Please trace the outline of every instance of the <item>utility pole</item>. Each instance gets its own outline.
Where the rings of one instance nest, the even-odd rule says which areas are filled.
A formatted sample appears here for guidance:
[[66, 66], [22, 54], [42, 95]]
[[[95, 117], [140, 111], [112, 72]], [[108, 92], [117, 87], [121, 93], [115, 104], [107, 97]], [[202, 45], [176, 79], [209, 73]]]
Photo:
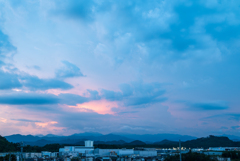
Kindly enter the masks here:
[[23, 151], [24, 143], [22, 142], [20, 143], [21, 151], [20, 155], [21, 161], [23, 160]]
[[11, 161], [11, 152], [9, 155], [9, 161]]
[[179, 148], [180, 152], [179, 150], [180, 157], [180, 161], [182, 161], [181, 148], [181, 140], [179, 138]]

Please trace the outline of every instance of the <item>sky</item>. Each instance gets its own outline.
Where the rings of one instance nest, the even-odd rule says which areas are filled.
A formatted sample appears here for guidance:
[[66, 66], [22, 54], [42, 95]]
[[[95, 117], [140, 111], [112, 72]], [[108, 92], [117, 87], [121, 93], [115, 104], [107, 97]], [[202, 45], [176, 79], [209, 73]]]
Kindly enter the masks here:
[[132, 0], [127, 1], [107, 0], [71, 0], [67, 1], [49, 0], [38, 0], [8, 1], [0, 0], [0, 130], [0, 135], [23, 134], [47, 134], [68, 135], [85, 132], [114, 133], [152, 134], [167, 133], [197, 136], [218, 135], [226, 134], [240, 136], [240, 13], [240, 0]]

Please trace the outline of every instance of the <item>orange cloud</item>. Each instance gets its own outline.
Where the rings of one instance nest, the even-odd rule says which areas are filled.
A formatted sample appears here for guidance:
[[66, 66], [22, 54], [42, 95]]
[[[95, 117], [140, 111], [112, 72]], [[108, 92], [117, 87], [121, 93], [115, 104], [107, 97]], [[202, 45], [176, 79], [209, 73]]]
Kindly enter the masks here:
[[56, 124], [59, 122], [53, 121], [49, 122], [41, 123], [34, 123], [38, 126], [45, 127], [49, 125]]
[[8, 120], [4, 118], [0, 118], [0, 122], [6, 123], [7, 121]]
[[74, 108], [80, 108], [78, 109], [86, 111], [87, 108], [88, 110], [96, 112], [100, 114], [113, 114], [115, 113], [111, 111], [112, 106], [113, 107], [118, 107], [117, 103], [115, 102], [110, 102], [106, 100], [98, 100], [94, 101], [88, 102], [81, 104], [76, 105], [78, 106], [68, 106]]

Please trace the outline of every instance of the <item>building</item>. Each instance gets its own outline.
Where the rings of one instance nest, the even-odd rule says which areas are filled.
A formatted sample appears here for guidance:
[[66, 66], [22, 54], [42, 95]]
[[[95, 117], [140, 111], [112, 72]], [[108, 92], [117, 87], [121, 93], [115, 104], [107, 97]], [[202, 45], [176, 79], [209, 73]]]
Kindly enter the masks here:
[[157, 155], [157, 151], [156, 150], [154, 151], [147, 151], [135, 150], [134, 153], [135, 156], [148, 157], [156, 157]]
[[134, 150], [132, 149], [95, 149], [94, 151], [94, 155], [97, 156], [127, 156], [132, 155], [134, 154]]
[[121, 157], [156, 157], [157, 155], [157, 150], [154, 148], [137, 148], [136, 150], [132, 149], [125, 149], [127, 148], [119, 149], [94, 149], [93, 142], [93, 141], [88, 140], [86, 141], [85, 142], [85, 146], [65, 146], [64, 148], [60, 148], [59, 151], [59, 156], [70, 157], [68, 158], [79, 157]]
[[71, 156], [76, 157], [82, 155], [80, 156], [88, 154], [88, 156], [92, 156], [93, 154], [94, 149], [93, 142], [93, 141], [88, 140], [86, 141], [85, 142], [85, 146], [65, 146], [64, 148], [60, 148], [59, 151], [59, 155], [61, 156], [65, 155], [63, 156]]
[[202, 153], [206, 155], [217, 156], [222, 156], [222, 152], [217, 151], [219, 152], [213, 151], [207, 151], [209, 152], [204, 152]]
[[136, 148], [136, 150], [134, 150], [134, 154], [135, 156], [148, 157], [153, 157], [157, 156], [157, 150], [154, 148]]
[[42, 157], [42, 153], [35, 153], [31, 152], [33, 153], [23, 153], [23, 158], [38, 158]]
[[240, 147], [209, 147], [209, 149], [207, 150], [214, 151], [239, 151], [240, 149]]

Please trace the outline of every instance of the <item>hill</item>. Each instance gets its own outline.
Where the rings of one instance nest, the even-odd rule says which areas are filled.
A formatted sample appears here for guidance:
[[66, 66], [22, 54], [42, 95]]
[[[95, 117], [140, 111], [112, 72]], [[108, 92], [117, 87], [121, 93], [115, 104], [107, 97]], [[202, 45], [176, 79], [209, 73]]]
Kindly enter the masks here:
[[218, 147], [240, 147], [240, 142], [235, 142], [231, 140], [227, 137], [221, 136], [216, 136], [210, 135], [209, 137], [194, 139], [196, 140], [185, 141], [187, 142], [182, 142], [182, 146], [189, 148], [199, 148], [203, 147], [201, 148]]
[[55, 143], [62, 144], [75, 144], [82, 141], [87, 140], [99, 141], [106, 142], [117, 141], [122, 140], [126, 142], [130, 142], [134, 140], [123, 136], [113, 134], [109, 134], [105, 135], [98, 133], [81, 133], [79, 134], [75, 134], [68, 136], [60, 136], [49, 134], [45, 136], [40, 136], [26, 135], [14, 134], [16, 135], [5, 136], [5, 137], [8, 141], [16, 143], [18, 142], [22, 142], [22, 141], [29, 145], [36, 146], [43, 146], [47, 144], [51, 144]]
[[0, 137], [0, 152], [12, 152], [17, 151], [17, 144], [14, 144], [7, 141], [7, 139], [1, 136]]
[[147, 144], [139, 140], [134, 140], [136, 141], [133, 141], [129, 143], [126, 144], [128, 145], [134, 145], [138, 146], [147, 145]]
[[171, 141], [166, 139], [164, 140], [163, 140], [159, 142], [155, 142], [154, 144], [159, 145], [176, 145], [179, 143], [176, 141]]
[[[88, 132], [84, 133], [79, 133], [68, 136], [61, 136], [50, 134], [44, 136], [42, 135], [35, 135], [37, 136], [29, 135], [22, 135], [18, 134], [7, 136], [4, 137], [9, 141], [15, 143], [24, 141], [25, 142], [29, 145], [36, 146], [43, 146], [47, 144], [51, 144], [55, 143], [62, 144], [75, 144], [79, 142], [81, 142], [85, 140], [92, 140], [96, 142], [104, 142], [108, 144], [107, 142], [118, 141], [122, 140], [123, 141], [128, 143], [137, 140], [150, 144], [154, 142], [161, 141], [165, 139], [173, 141], [177, 141], [180, 139], [183, 141], [194, 139], [197, 139], [194, 137], [186, 135], [168, 134], [146, 134], [142, 135], [134, 134], [108, 134], [104, 135], [99, 133], [93, 132]], [[111, 143], [114, 144], [120, 144], [118, 143]]]
[[116, 135], [118, 135], [126, 137], [130, 139], [143, 141], [144, 142], [157, 142], [161, 141], [165, 139], [173, 141], [178, 141], [179, 139], [183, 141], [192, 140], [192, 139], [196, 139], [198, 137], [195, 137], [187, 135], [171, 134], [164, 133], [162, 134], [141, 134], [143, 135], [135, 134], [130, 134], [116, 133]]

